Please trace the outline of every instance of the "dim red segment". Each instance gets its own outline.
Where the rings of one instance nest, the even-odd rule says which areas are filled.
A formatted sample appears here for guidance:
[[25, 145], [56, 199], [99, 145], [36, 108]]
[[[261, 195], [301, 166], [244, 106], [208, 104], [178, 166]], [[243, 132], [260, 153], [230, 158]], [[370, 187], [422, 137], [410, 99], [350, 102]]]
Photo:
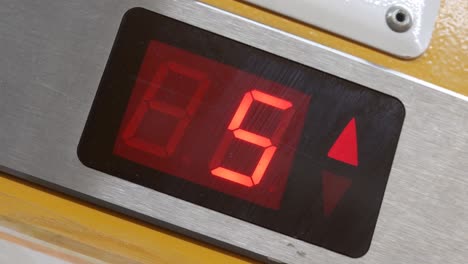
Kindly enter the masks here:
[[[158, 156], [168, 156], [173, 154], [178, 144], [184, 135], [186, 129], [189, 124], [191, 117], [199, 106], [202, 98], [209, 86], [210, 82], [205, 74], [201, 72], [184, 66], [174, 62], [169, 62], [160, 65], [152, 80], [148, 85], [143, 97], [139, 104], [135, 113], [122, 132], [122, 136], [127, 145]], [[173, 133], [165, 145], [158, 145], [150, 141], [137, 136], [137, 131], [142, 124], [144, 118], [148, 111], [157, 111], [172, 116], [178, 120]], [[155, 96], [158, 91], [172, 88], [170, 87], [162, 87], [165, 83], [170, 71], [184, 77], [197, 81], [198, 85], [195, 90], [195, 92], [185, 108], [176, 105], [172, 105], [162, 101], [158, 101]], [[168, 125], [161, 121], [160, 126]]]
[[[185, 112], [189, 115], [193, 115], [198, 107], [210, 84], [210, 82], [207, 73], [198, 70], [173, 61], [169, 61], [161, 63], [161, 64], [149, 84], [142, 100], [153, 103], [165, 103], [166, 107], [171, 106]], [[168, 102], [161, 102], [158, 97], [162, 97], [162, 91], [168, 91], [173, 90], [177, 91], [175, 96], [172, 96], [173, 100]], [[188, 101], [188, 104], [184, 105], [182, 104]], [[195, 82], [195, 89], [192, 88]]]
[[347, 191], [352, 185], [352, 181], [349, 179], [332, 173], [328, 171], [323, 171], [322, 174], [323, 208], [324, 214], [327, 217], [331, 215]]
[[[193, 98], [199, 84], [197, 80], [187, 76], [170, 70], [168, 74], [161, 84], [161, 88], [157, 90], [157, 91], [152, 99], [156, 99], [156, 102], [163, 102], [167, 104], [181, 109], [185, 109]], [[152, 82], [150, 80], [148, 83]]]
[[284, 110], [278, 109], [262, 103], [255, 101], [252, 104], [250, 111], [246, 114], [245, 119], [243, 123], [241, 128], [252, 133], [260, 135], [267, 138], [271, 138], [273, 135], [284, 114]]
[[165, 102], [151, 101], [152, 102], [148, 102], [149, 106], [150, 109], [154, 111], [158, 111], [165, 114], [172, 116], [178, 119], [184, 118], [187, 114], [186, 110], [182, 108], [175, 106], [169, 104]]
[[[245, 175], [228, 169], [222, 166], [221, 157], [225, 157], [228, 143], [232, 141], [232, 138], [225, 136], [225, 140], [221, 144], [214, 156], [212, 161], [212, 174], [221, 178], [232, 181], [245, 186], [251, 187], [260, 183], [278, 147], [272, 145], [271, 140], [267, 138], [239, 128], [243, 123], [247, 113], [250, 109], [254, 100], [270, 106], [285, 111], [281, 124], [288, 126], [294, 113], [291, 102], [282, 99], [257, 90], [253, 90], [246, 93], [243, 98], [228, 127], [228, 134], [233, 133], [235, 138], [240, 139], [255, 145], [266, 148], [265, 149], [252, 175]], [[279, 139], [283, 136], [285, 129], [279, 128], [275, 130], [273, 137]]]
[[328, 157], [332, 158], [339, 161], [349, 164], [353, 166], [358, 166], [358, 147], [356, 127], [356, 122], [354, 117], [348, 124], [333, 145], [328, 154]]
[[[166, 174], [178, 178], [272, 209], [279, 209], [299, 140], [300, 139], [311, 97], [299, 91], [259, 77], [232, 67], [156, 41], [150, 41], [128, 104], [114, 148], [114, 154], [120, 157]], [[135, 126], [136, 130], [128, 129]], [[167, 147], [171, 150], [170, 156]]]
[[[158, 153], [161, 155], [166, 155], [166, 149], [160, 146], [166, 146], [169, 141], [173, 136], [174, 132], [181, 123], [179, 119], [174, 118], [174, 116], [169, 115], [159, 111], [154, 111], [150, 110], [146, 112], [143, 119], [138, 127], [134, 136], [134, 144], [140, 144], [140, 149], [144, 149], [150, 153]], [[156, 129], [159, 133], [153, 133]], [[159, 125], [161, 124], [166, 124], [163, 126]]]
[[232, 133], [232, 136], [227, 145], [227, 149], [225, 152], [226, 154], [220, 158], [217, 162], [222, 165], [222, 167], [239, 173], [245, 175], [252, 175], [256, 169], [257, 163], [261, 158], [264, 152], [265, 148], [234, 137]]

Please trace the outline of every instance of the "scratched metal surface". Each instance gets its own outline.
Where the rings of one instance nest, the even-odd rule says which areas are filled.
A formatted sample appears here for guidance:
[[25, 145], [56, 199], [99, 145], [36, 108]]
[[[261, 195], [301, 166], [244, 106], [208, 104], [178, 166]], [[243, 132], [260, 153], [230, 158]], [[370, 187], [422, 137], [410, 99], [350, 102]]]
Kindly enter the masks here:
[[[388, 71], [321, 46], [222, 12], [188, 0], [178, 1], [133, 1], [118, 3], [111, 1], [81, 1], [67, 2], [48, 0], [37, 3], [31, 0], [1, 0], [0, 21], [0, 42], [2, 46], [2, 61], [0, 65], [0, 124], [9, 124], [1, 127], [0, 146], [0, 165], [6, 171], [26, 179], [44, 184], [153, 223], [159, 224], [263, 260], [267, 258], [280, 262], [303, 263], [461, 263], [468, 258], [468, 251], [465, 246], [468, 235], [468, 163], [468, 107], [467, 98], [426, 83]], [[76, 156], [76, 147], [123, 13], [133, 6], [142, 6], [226, 36], [398, 97], [406, 105], [407, 117], [371, 250], [362, 259], [354, 260], [220, 214], [91, 170], [81, 165]]]
[[255, 21], [321, 44], [366, 60], [386, 68], [401, 72], [468, 96], [468, 15], [468, 0], [442, 0], [438, 18], [429, 48], [422, 56], [413, 60], [401, 60], [369, 48], [363, 45], [344, 39], [339, 36], [325, 32], [317, 28], [248, 4], [244, 1], [234, 0], [203, 0], [201, 1], [211, 5]]

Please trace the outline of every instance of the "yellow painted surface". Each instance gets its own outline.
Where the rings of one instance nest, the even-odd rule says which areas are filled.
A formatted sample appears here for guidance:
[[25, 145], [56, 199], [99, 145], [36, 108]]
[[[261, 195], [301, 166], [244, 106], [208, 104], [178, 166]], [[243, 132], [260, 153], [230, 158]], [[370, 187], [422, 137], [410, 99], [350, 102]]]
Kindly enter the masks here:
[[[14, 179], [10, 177], [0, 175], [0, 224], [48, 242], [111, 263], [251, 263], [252, 261], [235, 256], [229, 253], [157, 228], [146, 225], [58, 194]], [[468, 5], [467, 0], [443, 0], [441, 13], [430, 49], [424, 56], [412, 61], [403, 61], [310, 27], [234, 0], [205, 0], [205, 2], [286, 31], [362, 58], [372, 62], [416, 77], [463, 94], [468, 95], [468, 22], [466, 18]]]
[[24, 234], [8, 229], [0, 225], [0, 252], [4, 253], [0, 255], [0, 263], [48, 263], [67, 264], [71, 263], [78, 264], [103, 264], [103, 262], [60, 247], [51, 244], [44, 241], [27, 236]]
[[252, 263], [224, 252], [216, 250], [214, 248], [179, 236], [112, 213], [45, 190], [5, 176], [0, 176], [0, 225], [49, 242], [85, 255], [111, 263], [207, 263], [207, 259], [211, 263]]

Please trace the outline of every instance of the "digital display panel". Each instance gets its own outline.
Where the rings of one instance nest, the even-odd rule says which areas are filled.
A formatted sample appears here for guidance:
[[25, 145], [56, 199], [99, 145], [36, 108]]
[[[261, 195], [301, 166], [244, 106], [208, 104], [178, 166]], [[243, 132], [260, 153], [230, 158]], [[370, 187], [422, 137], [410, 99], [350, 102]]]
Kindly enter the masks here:
[[311, 96], [235, 68], [156, 41], [151, 41], [149, 45], [127, 108], [114, 150], [114, 154], [155, 169], [272, 209], [278, 209], [304, 123]]
[[395, 153], [405, 114], [403, 105], [395, 98], [283, 58], [143, 9], [132, 9], [125, 15], [100, 85], [78, 149], [80, 160], [87, 166], [106, 173], [307, 242], [353, 257], [362, 256], [369, 248]]

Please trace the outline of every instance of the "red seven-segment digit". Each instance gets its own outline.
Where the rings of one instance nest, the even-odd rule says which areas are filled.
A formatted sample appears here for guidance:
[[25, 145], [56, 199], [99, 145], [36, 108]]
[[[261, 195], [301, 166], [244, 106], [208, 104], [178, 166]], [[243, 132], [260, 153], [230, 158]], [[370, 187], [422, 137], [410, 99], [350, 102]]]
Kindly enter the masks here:
[[[151, 154], [162, 157], [168, 157], [173, 153], [184, 134], [187, 127], [198, 108], [203, 97], [210, 84], [210, 81], [205, 73], [193, 69], [175, 62], [165, 62], [158, 68], [134, 114], [123, 131], [122, 136], [126, 144], [132, 147]], [[162, 146], [152, 143], [136, 136], [137, 131], [148, 111], [158, 111], [171, 116], [179, 120], [172, 134], [168, 140], [166, 145]], [[184, 76], [197, 81], [198, 84], [192, 97], [185, 108], [169, 104], [165, 102], [156, 100], [155, 96], [158, 90], [161, 89], [164, 81], [168, 76], [170, 71], [179, 75]], [[169, 90], [172, 87], [164, 87]]]
[[[260, 183], [277, 149], [277, 145], [289, 124], [294, 114], [294, 109], [292, 103], [288, 101], [265, 93], [257, 90], [251, 90], [245, 94], [241, 102], [228, 127], [228, 130], [225, 135], [213, 157], [212, 164], [214, 165], [211, 173], [216, 176], [248, 187], [251, 187]], [[233, 137], [264, 148], [263, 154], [255, 167], [253, 174], [249, 176], [220, 166], [221, 160], [225, 155], [231, 142]], [[269, 138], [253, 133], [240, 128], [254, 100], [270, 106], [284, 111], [283, 116], [278, 125], [271, 138]]]

